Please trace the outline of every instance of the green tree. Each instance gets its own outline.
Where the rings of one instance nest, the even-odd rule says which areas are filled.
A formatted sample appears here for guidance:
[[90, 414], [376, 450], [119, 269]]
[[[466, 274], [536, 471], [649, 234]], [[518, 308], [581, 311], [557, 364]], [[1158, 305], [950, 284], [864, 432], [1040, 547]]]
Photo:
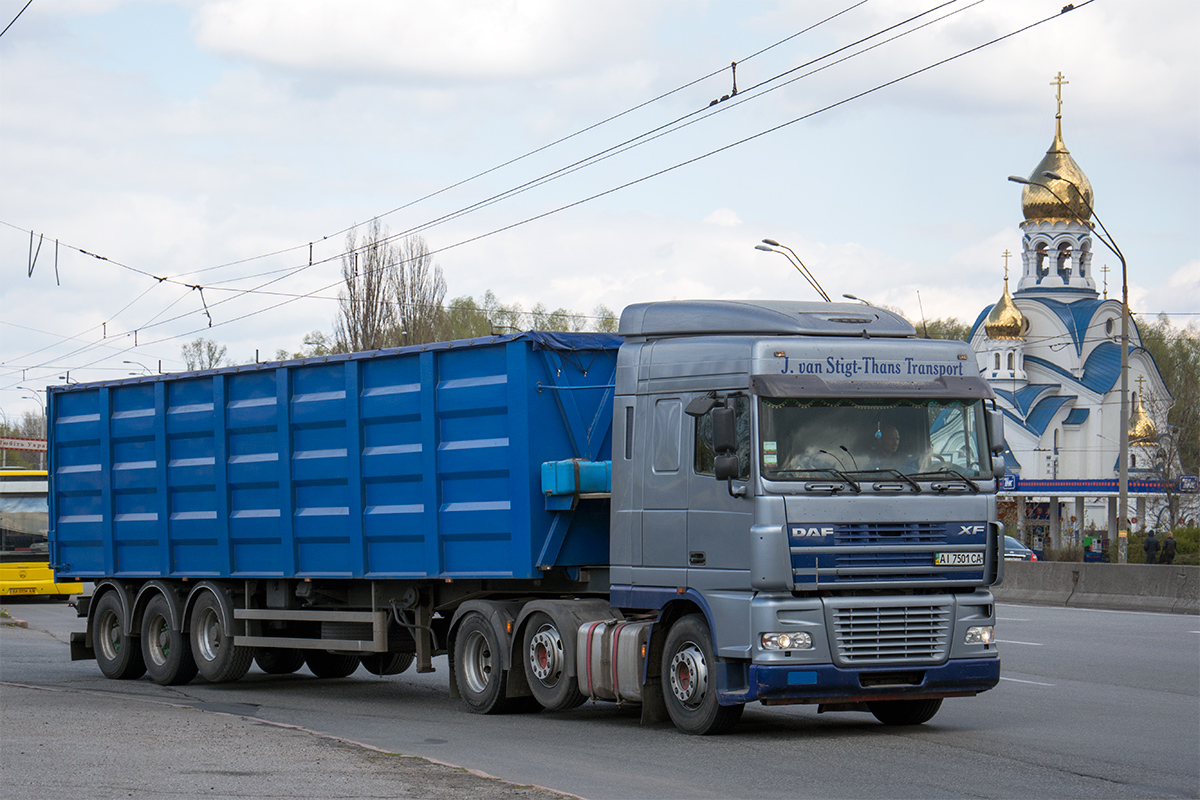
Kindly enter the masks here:
[[969, 342], [971, 327], [956, 317], [930, 319], [923, 325], [919, 321], [914, 324], [920, 335], [925, 336], [927, 331], [928, 338], [943, 339], [955, 339]]
[[210, 339], [200, 337], [181, 346], [181, 353], [187, 371], [192, 371], [212, 369], [228, 365], [226, 347]]
[[[1183, 329], [1172, 326], [1168, 317], [1162, 315], [1154, 322], [1141, 321], [1138, 326], [1142, 344], [1153, 357], [1173, 399], [1146, 397], [1147, 410], [1155, 421], [1159, 436], [1158, 440], [1147, 447], [1153, 468], [1168, 485], [1181, 474], [1196, 474], [1200, 469], [1200, 328], [1193, 322]], [[1168, 491], [1171, 517], [1176, 520], [1184, 516], [1183, 501], [1188, 498]]]
[[617, 333], [619, 325], [619, 318], [613, 311], [603, 304], [598, 304], [593, 311], [593, 315], [595, 318], [595, 330], [600, 332]]

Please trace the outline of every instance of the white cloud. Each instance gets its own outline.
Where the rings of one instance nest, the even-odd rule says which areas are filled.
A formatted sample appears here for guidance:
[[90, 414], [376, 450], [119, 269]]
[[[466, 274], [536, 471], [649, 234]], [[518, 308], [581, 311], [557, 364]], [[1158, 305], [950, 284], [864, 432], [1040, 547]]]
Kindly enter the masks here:
[[217, 52], [290, 69], [370, 75], [399, 79], [484, 81], [557, 75], [603, 57], [610, 61], [615, 52], [627, 51], [644, 35], [644, 25], [655, 15], [641, 3], [565, 3], [554, 0], [513, 0], [503, 3], [492, 0], [387, 0], [383, 2], [330, 3], [323, 0], [219, 0], [202, 5], [196, 16], [196, 37], [201, 46]]
[[730, 209], [726, 208], [722, 208], [716, 210], [711, 214], [706, 217], [704, 221], [709, 224], [724, 227], [729, 227], [740, 226], [742, 222], [737, 213]]

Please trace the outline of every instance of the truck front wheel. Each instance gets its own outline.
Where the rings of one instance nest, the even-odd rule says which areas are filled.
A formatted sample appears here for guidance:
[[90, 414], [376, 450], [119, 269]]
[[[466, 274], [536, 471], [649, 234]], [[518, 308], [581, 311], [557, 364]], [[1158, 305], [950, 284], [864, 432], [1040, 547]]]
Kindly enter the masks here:
[[502, 649], [493, 628], [482, 614], [472, 612], [465, 615], [459, 626], [454, 645], [454, 670], [459, 691], [469, 710], [475, 713], [486, 714], [505, 713], [518, 708], [514, 698], [507, 698], [507, 673], [503, 670]]
[[190, 634], [193, 656], [201, 676], [211, 683], [221, 683], [237, 681], [247, 673], [253, 660], [254, 648], [234, 646], [232, 632], [227, 630], [223, 622], [220, 600], [211, 592], [205, 591], [197, 600], [191, 614]]
[[570, 640], [565, 641], [555, 621], [545, 612], [536, 612], [530, 616], [523, 637], [523, 648], [526, 677], [532, 694], [545, 709], [553, 711], [569, 710], [582, 704], [587, 699], [579, 690], [577, 677], [568, 660], [568, 656], [574, 645]]
[[739, 720], [745, 704], [723, 706], [718, 703], [715, 670], [716, 660], [710, 634], [704, 617], [699, 614], [691, 614], [680, 619], [672, 626], [667, 636], [662, 662], [665, 703], [669, 714], [676, 727], [685, 733], [696, 735], [718, 734], [728, 731]]
[[149, 678], [161, 685], [182, 685], [188, 683], [196, 676], [198, 669], [192, 655], [187, 635], [174, 627], [172, 614], [167, 599], [160, 594], [150, 600], [144, 612], [141, 631], [141, 643], [142, 655]]
[[942, 699], [932, 699], [902, 700], [869, 702], [868, 707], [872, 714], [883, 724], [891, 726], [910, 726], [922, 724], [931, 719], [937, 712], [942, 704]]
[[115, 591], [104, 594], [96, 605], [93, 632], [93, 643], [97, 661], [101, 671], [107, 678], [126, 680], [139, 678], [147, 671], [139, 645], [129, 633], [129, 627], [119, 595]]

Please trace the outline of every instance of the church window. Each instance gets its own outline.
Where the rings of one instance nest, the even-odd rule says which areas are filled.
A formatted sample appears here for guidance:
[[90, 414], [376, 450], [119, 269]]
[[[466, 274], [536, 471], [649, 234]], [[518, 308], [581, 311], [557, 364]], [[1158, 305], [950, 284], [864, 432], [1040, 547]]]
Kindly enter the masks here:
[[1047, 248], [1046, 243], [1042, 242], [1037, 245], [1035, 256], [1035, 271], [1038, 282], [1048, 275], [1048, 267], [1046, 266], [1047, 252]]
[[1114, 327], [1114, 322], [1112, 318], [1110, 318], [1105, 321], [1105, 329], [1106, 335], [1112, 335]]
[[1013, 371], [1015, 368], [1015, 354], [1009, 351], [1007, 361], [1009, 371]]
[[994, 370], [999, 371], [1001, 364], [1001, 357], [999, 352], [995, 353], [994, 366]]
[[1059, 447], [1059, 430], [1055, 429], [1053, 435], [1053, 444], [1054, 452], [1057, 456]]

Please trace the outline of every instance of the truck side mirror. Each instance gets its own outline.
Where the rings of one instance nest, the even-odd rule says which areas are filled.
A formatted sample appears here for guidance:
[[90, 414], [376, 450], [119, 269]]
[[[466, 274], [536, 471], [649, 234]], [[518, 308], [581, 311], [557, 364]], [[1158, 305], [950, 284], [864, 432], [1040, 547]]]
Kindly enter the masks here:
[[989, 439], [991, 452], [994, 454], [1002, 454], [1005, 448], [1004, 427], [1004, 419], [1002, 411], [989, 409], [985, 411], [987, 418]]
[[1006, 473], [1006, 466], [1005, 459], [1001, 456], [997, 456], [993, 455], [991, 460], [992, 462], [992, 474], [994, 478], [999, 479], [1003, 478]]
[[718, 456], [736, 453], [737, 447], [736, 422], [734, 408], [722, 406], [712, 409], [713, 441], [714, 451]]
[[717, 480], [734, 480], [739, 478], [739, 458], [735, 455], [717, 455], [714, 460], [714, 475]]

